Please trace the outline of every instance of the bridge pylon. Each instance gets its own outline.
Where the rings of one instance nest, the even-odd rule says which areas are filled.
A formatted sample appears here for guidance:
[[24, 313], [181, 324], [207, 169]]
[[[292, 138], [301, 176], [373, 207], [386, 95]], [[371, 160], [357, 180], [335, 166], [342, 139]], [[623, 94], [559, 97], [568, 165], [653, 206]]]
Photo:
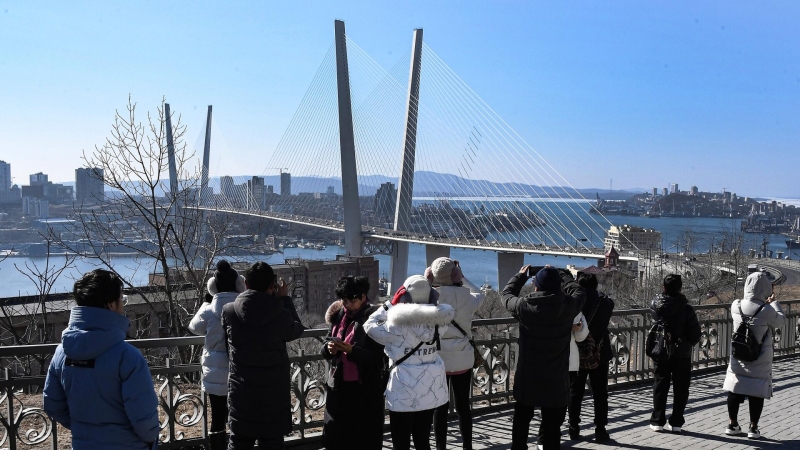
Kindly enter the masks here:
[[344, 216], [345, 252], [353, 256], [362, 256], [362, 238], [361, 217], [358, 184], [350, 87], [345, 28], [344, 22], [340, 20], [335, 20], [335, 39], [339, 129], [342, 181], [342, 189]]
[[168, 162], [170, 185], [170, 201], [172, 205], [170, 212], [174, 217], [178, 194], [178, 182], [175, 155], [175, 151], [171, 118], [170, 104], [166, 103], [165, 102], [164, 107], [166, 134], [168, 157]]
[[[423, 29], [419, 28], [414, 30], [411, 55], [406, 116], [406, 125], [404, 133], [404, 148], [397, 194], [397, 199], [394, 224], [394, 231], [411, 231], [411, 212], [412, 208], [415, 161], [421, 66], [423, 35]], [[392, 253], [391, 268], [391, 288], [394, 290], [401, 286], [407, 277], [409, 242], [396, 242]]]
[[201, 186], [199, 198], [199, 204], [202, 206], [208, 199], [208, 190], [209, 168], [211, 137], [212, 111], [212, 105], [208, 105], [206, 130], [205, 131], [205, 137], [201, 178]]

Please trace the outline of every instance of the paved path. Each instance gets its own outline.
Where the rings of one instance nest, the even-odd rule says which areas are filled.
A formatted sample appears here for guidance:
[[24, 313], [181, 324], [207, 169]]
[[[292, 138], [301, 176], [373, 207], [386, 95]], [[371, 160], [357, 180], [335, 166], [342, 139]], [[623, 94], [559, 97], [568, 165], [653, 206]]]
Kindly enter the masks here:
[[[725, 436], [723, 432], [728, 420], [725, 394], [721, 389], [725, 372], [693, 376], [690, 392], [690, 400], [686, 413], [686, 421], [683, 434], [655, 433], [649, 430], [649, 418], [652, 406], [652, 385], [639, 385], [612, 391], [609, 398], [610, 409], [608, 430], [613, 440], [603, 445], [593, 443], [594, 428], [591, 422], [592, 406], [591, 399], [587, 397], [584, 403], [581, 441], [570, 441], [565, 428], [562, 439], [562, 448], [590, 449], [620, 448], [637, 450], [652, 449], [764, 449], [768, 448], [800, 449], [800, 359], [794, 358], [776, 362], [774, 370], [775, 392], [771, 400], [766, 401], [760, 424], [760, 430], [763, 436], [761, 440], [749, 440], [745, 436], [733, 437]], [[474, 449], [509, 449], [510, 445], [512, 411], [503, 411], [479, 416], [474, 419]], [[451, 421], [448, 449], [461, 449], [458, 437], [457, 422]], [[748, 407], [746, 403], [740, 408], [739, 421], [744, 430], [749, 422]], [[533, 448], [539, 424], [538, 413], [531, 426], [529, 448]], [[384, 448], [392, 448], [388, 432]], [[671, 398], [667, 408], [671, 408]], [[435, 447], [432, 439], [430, 446]]]

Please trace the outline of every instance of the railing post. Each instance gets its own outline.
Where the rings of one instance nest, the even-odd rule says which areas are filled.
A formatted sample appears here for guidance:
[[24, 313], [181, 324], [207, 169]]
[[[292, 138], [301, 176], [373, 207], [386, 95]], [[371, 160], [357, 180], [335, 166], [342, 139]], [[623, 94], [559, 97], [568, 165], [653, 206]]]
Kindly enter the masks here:
[[304, 387], [304, 368], [302, 359], [305, 354], [304, 349], [299, 350], [300, 361], [298, 364], [299, 371], [298, 372], [298, 397], [299, 407], [298, 409], [300, 430], [300, 436], [301, 440], [305, 438], [305, 395], [306, 395]]
[[[17, 446], [17, 425], [15, 418], [14, 409], [13, 386], [9, 383], [6, 387], [7, 413], [7, 431], [9, 450], [16, 450]], [[4, 371], [5, 379], [11, 382], [12, 378], [9, 368], [5, 368]]]
[[[175, 434], [175, 420], [173, 408], [174, 403], [173, 392], [173, 380], [171, 374], [168, 370], [166, 375], [167, 379], [167, 406], [166, 410], [169, 434], [169, 442], [173, 442]], [[169, 369], [172, 367], [171, 358], [166, 358], [166, 368]]]

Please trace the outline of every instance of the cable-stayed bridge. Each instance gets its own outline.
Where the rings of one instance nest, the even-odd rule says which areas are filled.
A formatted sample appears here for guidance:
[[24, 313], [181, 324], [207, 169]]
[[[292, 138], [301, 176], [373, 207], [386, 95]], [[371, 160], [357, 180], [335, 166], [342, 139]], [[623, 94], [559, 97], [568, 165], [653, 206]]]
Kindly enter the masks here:
[[261, 177], [208, 177], [212, 119], [209, 107], [205, 138], [202, 180], [198, 205], [186, 205], [208, 211], [250, 215], [344, 233], [345, 250], [349, 255], [392, 254], [391, 285], [398, 286], [407, 277], [408, 245], [425, 244], [428, 263], [439, 256], [449, 256], [451, 248], [497, 251], [499, 279], [502, 283], [523, 265], [524, 253], [597, 259], [604, 258], [601, 241], [610, 223], [603, 215], [587, 213], [586, 200], [553, 165], [529, 145], [423, 41], [423, 29], [415, 29], [410, 52], [387, 72], [346, 34], [343, 21], [335, 21], [335, 38], [275, 151], [266, 163]]

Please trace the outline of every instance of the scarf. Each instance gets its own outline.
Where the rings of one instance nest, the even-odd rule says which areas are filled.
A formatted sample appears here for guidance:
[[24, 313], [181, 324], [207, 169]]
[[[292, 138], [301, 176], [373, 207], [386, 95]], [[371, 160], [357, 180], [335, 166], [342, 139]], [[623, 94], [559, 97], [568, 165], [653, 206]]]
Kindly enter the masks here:
[[[351, 345], [355, 345], [355, 331], [356, 325], [355, 316], [370, 306], [366, 300], [357, 311], [351, 312], [343, 307], [343, 314], [340, 323], [334, 327], [332, 334], [340, 338], [345, 342]], [[360, 377], [357, 364], [349, 359], [345, 353], [340, 353], [340, 357], [342, 366], [343, 381], [347, 382], [360, 381]]]

